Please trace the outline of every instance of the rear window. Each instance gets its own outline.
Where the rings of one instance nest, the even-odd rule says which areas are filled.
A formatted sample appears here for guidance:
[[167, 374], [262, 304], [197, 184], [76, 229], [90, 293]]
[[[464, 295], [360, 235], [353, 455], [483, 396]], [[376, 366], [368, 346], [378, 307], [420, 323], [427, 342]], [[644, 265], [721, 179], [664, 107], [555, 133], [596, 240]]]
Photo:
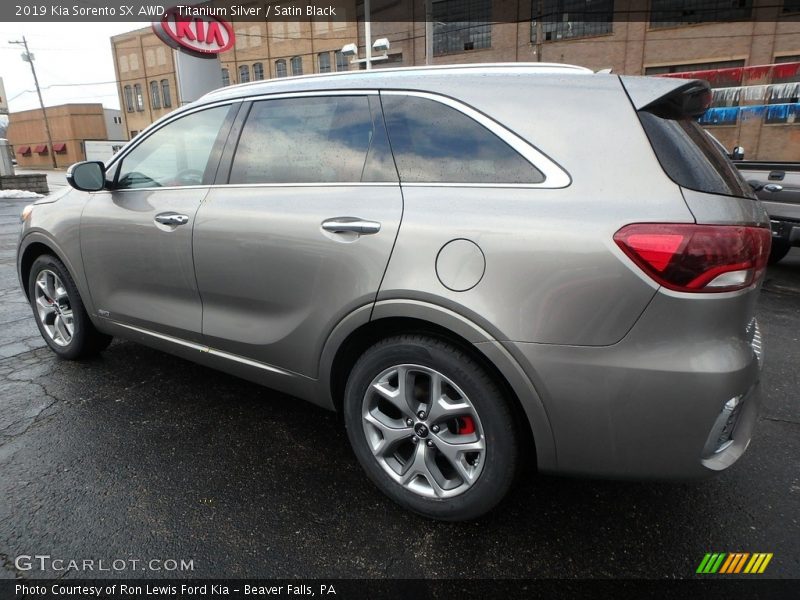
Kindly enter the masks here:
[[647, 135], [661, 165], [671, 179], [681, 186], [703, 192], [743, 197], [755, 198], [752, 190], [739, 174], [737, 169], [696, 121], [689, 119], [666, 119], [645, 111], [640, 111], [639, 116]]

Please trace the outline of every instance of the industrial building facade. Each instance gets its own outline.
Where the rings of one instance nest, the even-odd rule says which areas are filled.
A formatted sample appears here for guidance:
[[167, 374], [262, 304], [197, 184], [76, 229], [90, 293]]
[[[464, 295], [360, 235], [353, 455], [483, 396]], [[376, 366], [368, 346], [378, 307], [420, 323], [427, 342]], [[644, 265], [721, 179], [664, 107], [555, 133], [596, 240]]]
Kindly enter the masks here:
[[[754, 72], [741, 69], [776, 64], [789, 65], [800, 61], [800, 0], [590, 0], [432, 0], [432, 57], [426, 57], [425, 0], [388, 3], [386, 10], [373, 0], [371, 39], [388, 38], [391, 44], [387, 59], [373, 63], [373, 68], [438, 64], [501, 62], [550, 62], [576, 64], [595, 70], [612, 69], [614, 73], [633, 75], [667, 75], [699, 71], [709, 76], [714, 87], [727, 90], [715, 93], [715, 108], [783, 104], [782, 118], [768, 118], [767, 111], [728, 111], [726, 119], [703, 121], [726, 146], [743, 145], [749, 159], [800, 160], [800, 118], [795, 122], [796, 88], [784, 84], [800, 83], [797, 69], [787, 66]], [[353, 0], [338, 0], [333, 3], [346, 20], [246, 21], [234, 23], [235, 46], [221, 55], [223, 85], [271, 78], [365, 68], [342, 54], [341, 49], [347, 43], [359, 44], [359, 56], [364, 57], [363, 3]], [[111, 38], [126, 134], [131, 136], [179, 105], [172, 52], [148, 28]]]
[[123, 118], [119, 110], [104, 108], [100, 103], [80, 103], [47, 107], [47, 114], [52, 136], [52, 149], [48, 143], [46, 129], [41, 109], [34, 109], [10, 113], [7, 135], [9, 142], [13, 147], [16, 160], [20, 168], [52, 168], [51, 151], [59, 168], [66, 168], [72, 164], [86, 159], [85, 144], [86, 140], [119, 140], [123, 134]]

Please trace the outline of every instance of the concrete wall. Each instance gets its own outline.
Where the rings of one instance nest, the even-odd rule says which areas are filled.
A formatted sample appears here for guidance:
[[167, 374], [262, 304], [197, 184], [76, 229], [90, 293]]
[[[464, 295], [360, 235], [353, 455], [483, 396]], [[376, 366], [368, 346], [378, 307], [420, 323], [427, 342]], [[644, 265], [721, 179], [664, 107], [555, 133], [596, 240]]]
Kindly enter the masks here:
[[25, 190], [45, 195], [49, 193], [49, 190], [45, 174], [27, 174], [25, 175], [18, 175], [0, 176], [0, 190]]

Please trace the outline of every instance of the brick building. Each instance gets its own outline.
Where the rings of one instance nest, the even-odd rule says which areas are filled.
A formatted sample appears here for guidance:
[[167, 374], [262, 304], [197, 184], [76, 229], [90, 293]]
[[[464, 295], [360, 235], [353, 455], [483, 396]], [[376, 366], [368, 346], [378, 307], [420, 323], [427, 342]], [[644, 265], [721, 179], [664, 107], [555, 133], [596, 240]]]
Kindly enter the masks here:
[[[386, 1], [372, 0], [372, 40], [385, 37], [391, 41], [388, 60], [374, 63], [374, 68], [477, 62], [552, 62], [582, 65], [595, 70], [611, 68], [615, 73], [635, 75], [662, 75], [693, 71], [709, 71], [800, 61], [800, 0], [590, 0], [432, 0], [433, 56], [426, 58], [425, 0]], [[338, 12], [347, 16], [346, 22], [321, 22], [308, 19], [291, 22], [234, 22], [235, 47], [221, 55], [225, 85], [266, 78], [364, 68], [351, 63], [339, 50], [350, 42], [359, 44], [359, 56], [364, 56], [363, 4], [358, 0], [337, 0]], [[175, 70], [170, 50], [147, 28], [112, 38], [121, 99], [128, 135], [133, 135], [180, 102], [175, 97]], [[800, 120], [791, 119], [769, 123], [753, 118], [746, 123], [705, 123], [725, 144], [745, 146], [748, 158], [800, 160]], [[170, 90], [170, 106], [165, 108], [163, 96], [164, 85]], [[798, 97], [786, 96], [779, 99], [786, 104], [797, 104]], [[741, 79], [728, 87], [748, 87], [750, 82]], [[771, 103], [769, 90], [765, 90], [765, 103]]]
[[119, 111], [104, 108], [101, 104], [83, 103], [47, 107], [47, 115], [51, 131], [53, 147], [49, 147], [41, 109], [34, 109], [10, 113], [7, 137], [14, 150], [20, 168], [52, 168], [51, 153], [55, 154], [57, 167], [67, 167], [74, 163], [85, 159], [84, 140], [107, 140], [110, 132], [117, 140], [122, 120]]

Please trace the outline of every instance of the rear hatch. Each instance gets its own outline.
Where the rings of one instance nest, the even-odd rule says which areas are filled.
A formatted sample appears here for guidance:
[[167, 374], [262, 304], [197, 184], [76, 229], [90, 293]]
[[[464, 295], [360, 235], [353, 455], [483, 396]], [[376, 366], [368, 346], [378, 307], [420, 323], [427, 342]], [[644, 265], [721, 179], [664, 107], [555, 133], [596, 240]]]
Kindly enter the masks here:
[[679, 186], [684, 199], [695, 220], [695, 224], [634, 224], [619, 231], [614, 238], [622, 250], [651, 277], [668, 289], [680, 292], [699, 293], [733, 292], [757, 287], [764, 275], [771, 239], [768, 217], [752, 190], [729, 159], [695, 120], [707, 109], [711, 96], [707, 82], [660, 78], [620, 77], [658, 160], [666, 175]]

